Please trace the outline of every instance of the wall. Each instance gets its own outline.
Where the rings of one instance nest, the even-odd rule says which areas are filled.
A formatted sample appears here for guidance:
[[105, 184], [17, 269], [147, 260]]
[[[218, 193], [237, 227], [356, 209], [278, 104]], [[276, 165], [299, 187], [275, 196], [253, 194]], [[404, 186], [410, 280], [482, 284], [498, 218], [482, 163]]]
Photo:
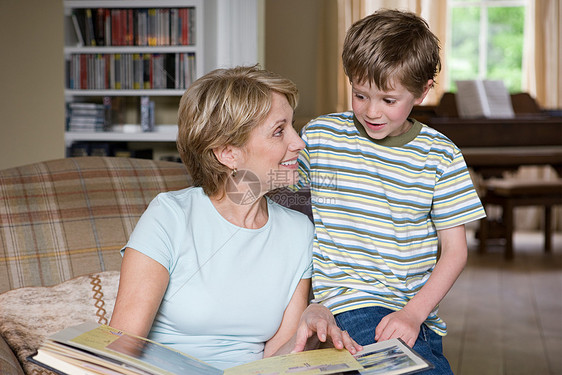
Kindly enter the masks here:
[[316, 88], [318, 84], [320, 64], [316, 63], [319, 49], [323, 47], [319, 31], [322, 27], [322, 19], [325, 9], [325, 1], [299, 0], [266, 0], [265, 5], [265, 68], [289, 78], [297, 85], [300, 95], [299, 104], [295, 114], [297, 126], [320, 114], [316, 102]]
[[64, 61], [62, 52], [63, 44], [63, 12], [62, 1], [22, 0], [17, 1], [1, 0], [2, 6], [0, 13], [0, 44], [2, 48], [2, 57], [0, 61], [0, 76], [1, 88], [0, 93], [0, 169], [27, 164], [38, 161], [64, 157]]
[[204, 40], [205, 42], [204, 71], [208, 72], [217, 68], [232, 67], [242, 65], [253, 65], [257, 63], [263, 64], [263, 26], [264, 0], [204, 0], [205, 24]]

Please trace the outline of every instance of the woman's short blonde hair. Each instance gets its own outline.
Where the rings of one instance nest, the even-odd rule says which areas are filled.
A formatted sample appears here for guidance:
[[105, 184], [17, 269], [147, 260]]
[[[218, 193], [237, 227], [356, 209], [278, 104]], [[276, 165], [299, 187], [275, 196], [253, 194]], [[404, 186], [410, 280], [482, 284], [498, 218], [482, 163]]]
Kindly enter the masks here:
[[177, 139], [177, 147], [182, 160], [192, 177], [194, 186], [200, 186], [208, 196], [224, 193], [226, 182], [231, 172], [229, 168], [218, 161], [213, 150], [226, 145], [242, 147], [246, 144], [252, 131], [266, 119], [271, 107], [272, 93], [276, 92], [285, 96], [293, 109], [297, 107], [298, 93], [295, 83], [274, 73], [261, 69], [256, 66], [215, 70], [196, 80], [188, 89], [181, 98], [178, 114], [179, 133]]

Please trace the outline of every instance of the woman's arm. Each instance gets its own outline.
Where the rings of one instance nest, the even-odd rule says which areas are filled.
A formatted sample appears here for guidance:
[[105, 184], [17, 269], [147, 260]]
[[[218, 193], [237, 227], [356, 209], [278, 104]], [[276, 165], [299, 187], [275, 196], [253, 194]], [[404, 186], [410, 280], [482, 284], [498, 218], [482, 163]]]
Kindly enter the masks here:
[[120, 280], [116, 302], [109, 325], [113, 327], [135, 335], [147, 337], [169, 282], [169, 273], [162, 265], [149, 257], [131, 248], [126, 248], [121, 267]]
[[332, 314], [326, 307], [317, 304], [308, 306], [308, 301], [310, 286], [310, 279], [302, 279], [299, 283], [295, 292], [289, 304], [284, 313], [282, 322], [276, 334], [265, 344], [264, 357], [317, 348], [322, 343], [331, 341], [334, 346], [339, 349], [347, 348], [352, 354], [361, 349], [361, 346], [355, 343], [346, 332], [342, 332], [338, 327]]
[[264, 350], [264, 357], [269, 357], [283, 353], [279, 352], [282, 347], [284, 348], [283, 352], [287, 353], [291, 351], [292, 348], [288, 349], [289, 342], [297, 330], [298, 325], [302, 314], [305, 310], [308, 304], [308, 298], [310, 287], [310, 279], [301, 279], [287, 307], [284, 312], [282, 321], [280, 327], [272, 338], [266, 342]]

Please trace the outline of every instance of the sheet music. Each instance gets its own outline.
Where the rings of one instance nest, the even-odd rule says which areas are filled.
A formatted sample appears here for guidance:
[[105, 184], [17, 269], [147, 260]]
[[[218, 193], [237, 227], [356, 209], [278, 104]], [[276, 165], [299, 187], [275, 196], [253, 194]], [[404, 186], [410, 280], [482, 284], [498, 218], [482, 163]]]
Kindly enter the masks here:
[[457, 90], [456, 100], [458, 113], [460, 118], [473, 118], [490, 117], [490, 110], [486, 96], [486, 92], [481, 80], [461, 80], [457, 81], [456, 80]]
[[458, 90], [456, 97], [458, 114], [462, 118], [511, 118], [515, 117], [511, 101], [511, 97], [502, 80], [460, 80], [456, 82]]
[[502, 80], [484, 80], [483, 83], [490, 111], [489, 118], [511, 118], [515, 117], [511, 100], [511, 97]]

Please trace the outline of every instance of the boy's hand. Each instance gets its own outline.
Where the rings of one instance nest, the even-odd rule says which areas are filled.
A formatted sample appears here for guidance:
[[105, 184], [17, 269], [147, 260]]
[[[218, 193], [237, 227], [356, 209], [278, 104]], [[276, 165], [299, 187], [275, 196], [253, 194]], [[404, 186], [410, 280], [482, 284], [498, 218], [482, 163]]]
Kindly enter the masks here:
[[401, 338], [409, 347], [413, 347], [417, 339], [420, 330], [421, 324], [416, 317], [403, 309], [389, 314], [384, 317], [377, 326], [375, 332], [375, 341], [384, 341], [393, 338]]
[[322, 343], [331, 343], [336, 349], [347, 349], [352, 355], [363, 348], [353, 340], [346, 331], [341, 331], [338, 327], [332, 314], [328, 308], [318, 304], [313, 304], [308, 306], [302, 315], [297, 330], [295, 344], [294, 348], [291, 352], [298, 352], [318, 347]]

